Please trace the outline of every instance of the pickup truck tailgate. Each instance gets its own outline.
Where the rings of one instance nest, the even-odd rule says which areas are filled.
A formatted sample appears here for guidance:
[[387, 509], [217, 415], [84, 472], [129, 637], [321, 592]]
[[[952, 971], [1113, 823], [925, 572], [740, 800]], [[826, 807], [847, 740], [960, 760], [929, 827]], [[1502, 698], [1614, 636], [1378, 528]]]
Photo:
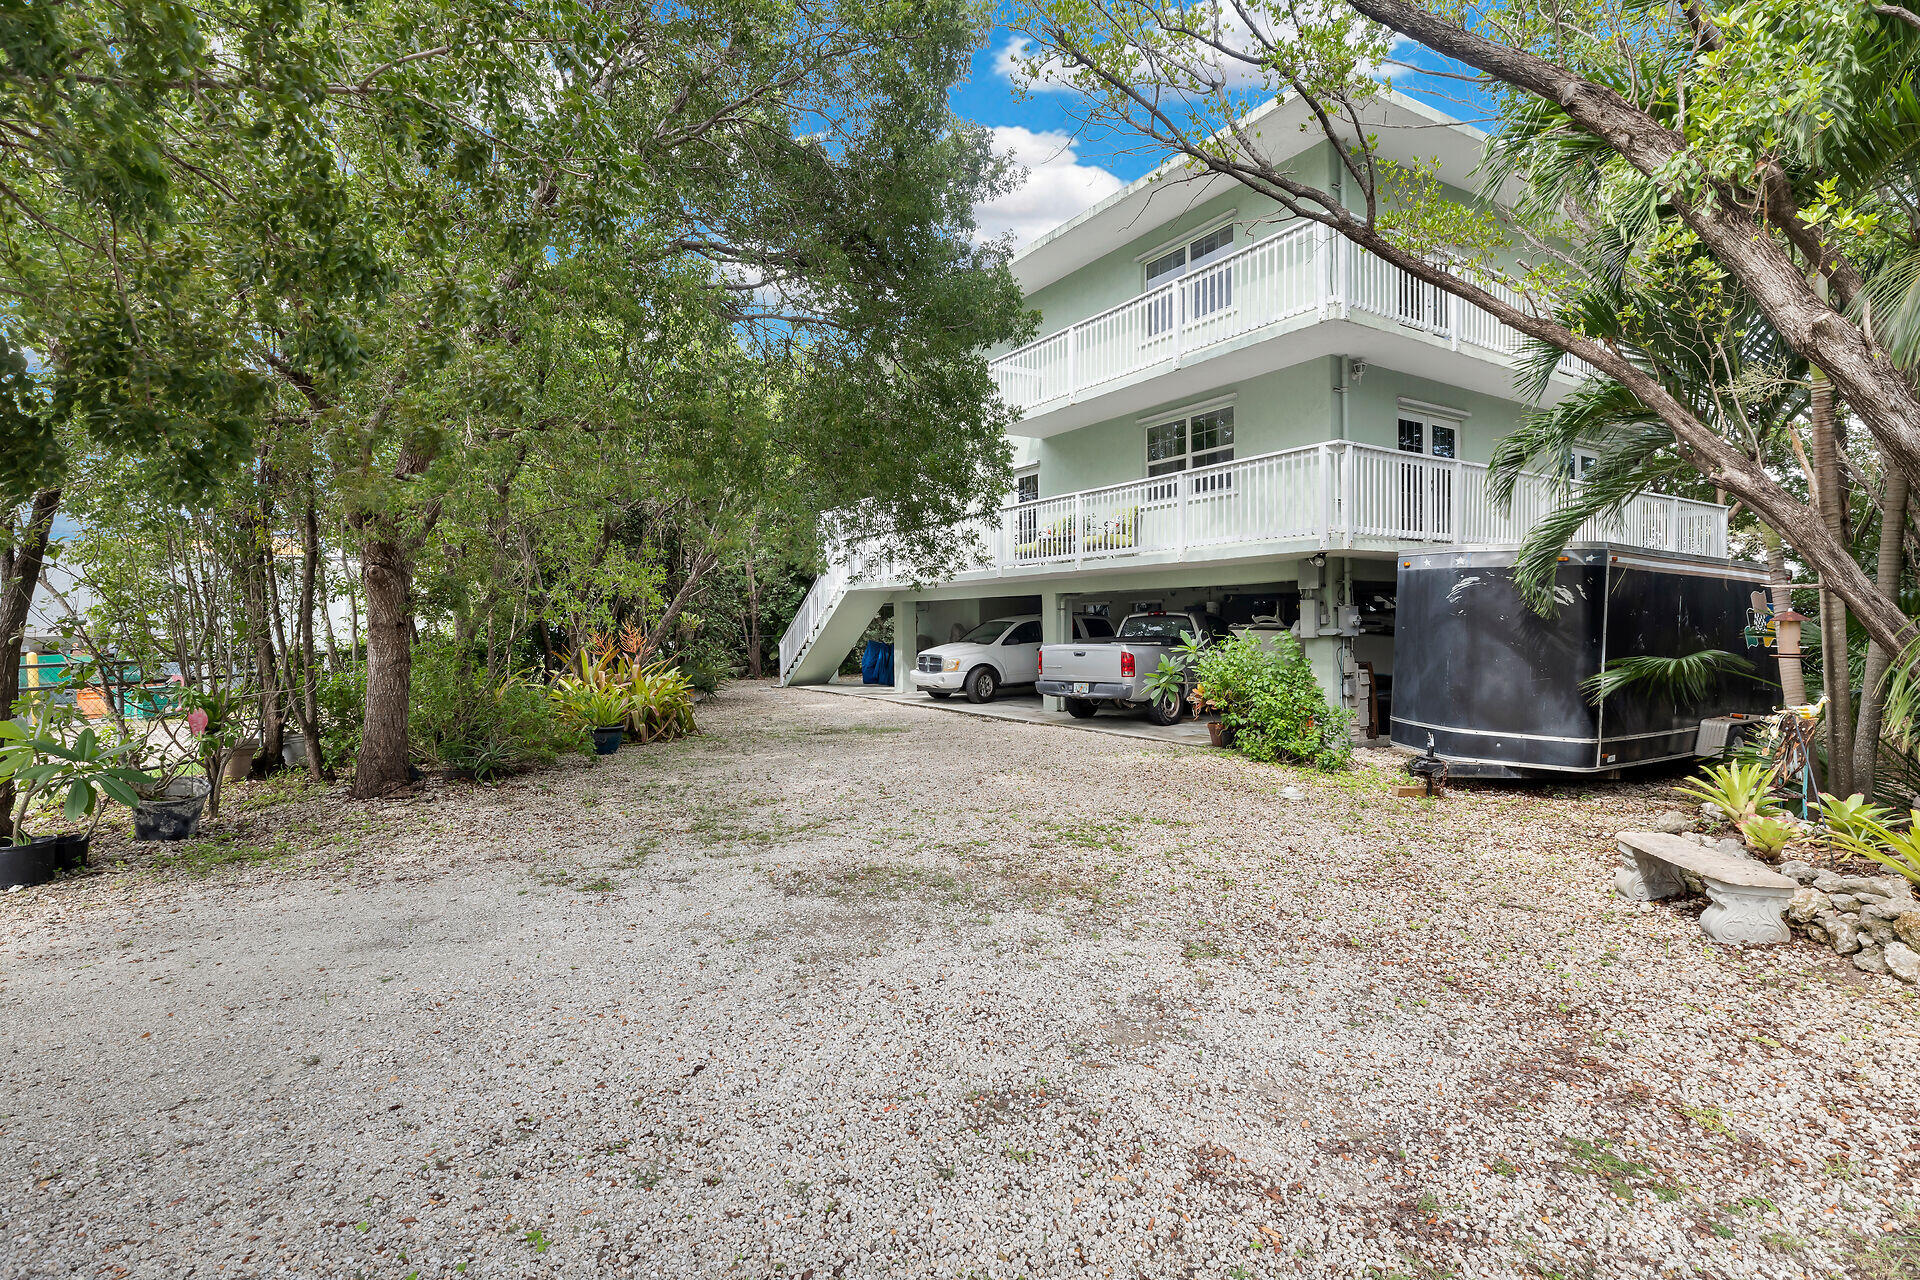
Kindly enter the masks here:
[[1099, 643], [1057, 643], [1043, 646], [1041, 652], [1041, 675], [1045, 680], [1112, 683], [1122, 680], [1122, 645], [1111, 641]]

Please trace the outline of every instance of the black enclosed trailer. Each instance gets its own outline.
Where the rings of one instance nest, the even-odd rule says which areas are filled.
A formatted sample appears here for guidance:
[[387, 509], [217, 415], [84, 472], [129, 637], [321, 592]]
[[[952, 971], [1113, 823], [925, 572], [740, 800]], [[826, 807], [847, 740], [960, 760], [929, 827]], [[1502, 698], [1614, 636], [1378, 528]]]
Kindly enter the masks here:
[[[1514, 549], [1409, 552], [1399, 557], [1391, 738], [1395, 744], [1424, 752], [1431, 744], [1455, 776], [1526, 777], [1557, 773], [1599, 773], [1693, 755], [1702, 719], [1733, 713], [1763, 714], [1777, 703], [1771, 650], [1746, 650], [1749, 611], [1765, 580], [1761, 566], [1596, 543], [1571, 546], [1562, 558], [1553, 587], [1559, 609], [1549, 618], [1530, 609], [1513, 584]], [[1580, 684], [1617, 658], [1635, 654], [1674, 657], [1706, 649], [1744, 654], [1754, 665], [1754, 675], [1722, 674], [1699, 700], [1678, 703], [1664, 691], [1631, 688], [1595, 707]]]

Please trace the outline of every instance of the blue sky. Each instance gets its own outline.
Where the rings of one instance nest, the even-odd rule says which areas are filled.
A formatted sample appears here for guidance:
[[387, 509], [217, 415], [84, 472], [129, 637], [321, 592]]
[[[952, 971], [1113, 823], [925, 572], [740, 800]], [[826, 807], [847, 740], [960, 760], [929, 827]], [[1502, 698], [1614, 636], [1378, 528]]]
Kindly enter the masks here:
[[[1002, 24], [973, 59], [971, 77], [951, 95], [958, 113], [993, 130], [996, 148], [1026, 168], [1029, 176], [1020, 190], [978, 210], [982, 230], [988, 237], [1011, 233], [1017, 245], [1025, 243], [1155, 167], [1163, 157], [1140, 149], [1138, 143], [1122, 137], [1081, 134], [1070, 94], [1055, 89], [1018, 97], [1008, 76], [1008, 50], [1018, 38]], [[1467, 90], [1460, 82], [1418, 74], [1418, 67], [1438, 68], [1446, 64], [1424, 50], [1403, 46], [1395, 55], [1409, 64], [1388, 67], [1395, 88], [1426, 100], [1454, 116], [1485, 124], [1485, 103], [1462, 100]]]

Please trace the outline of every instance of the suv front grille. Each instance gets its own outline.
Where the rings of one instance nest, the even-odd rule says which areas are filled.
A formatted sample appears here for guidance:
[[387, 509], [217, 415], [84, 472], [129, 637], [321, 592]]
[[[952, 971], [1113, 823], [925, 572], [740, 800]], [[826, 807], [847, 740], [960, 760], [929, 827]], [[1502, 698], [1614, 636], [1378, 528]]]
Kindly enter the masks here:
[[921, 655], [917, 661], [917, 670], [926, 673], [938, 673], [942, 668], [942, 662], [939, 657], [932, 655]]

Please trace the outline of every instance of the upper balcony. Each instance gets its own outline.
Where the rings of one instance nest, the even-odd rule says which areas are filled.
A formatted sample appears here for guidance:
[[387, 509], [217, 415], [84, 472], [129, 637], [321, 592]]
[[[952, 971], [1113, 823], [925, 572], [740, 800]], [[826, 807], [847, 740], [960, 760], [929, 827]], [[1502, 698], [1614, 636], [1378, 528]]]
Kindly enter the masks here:
[[[1506, 398], [1519, 398], [1513, 383], [1524, 335], [1316, 225], [1301, 225], [1260, 240], [1199, 270], [996, 358], [989, 364], [1003, 400], [1022, 414], [1019, 434], [1046, 436], [1312, 357], [1336, 353], [1371, 358], [1411, 373]], [[1568, 357], [1555, 374], [1568, 389], [1591, 367]], [[1496, 284], [1491, 291], [1520, 305], [1510, 290]], [[1273, 345], [1286, 338], [1284, 353]]]

